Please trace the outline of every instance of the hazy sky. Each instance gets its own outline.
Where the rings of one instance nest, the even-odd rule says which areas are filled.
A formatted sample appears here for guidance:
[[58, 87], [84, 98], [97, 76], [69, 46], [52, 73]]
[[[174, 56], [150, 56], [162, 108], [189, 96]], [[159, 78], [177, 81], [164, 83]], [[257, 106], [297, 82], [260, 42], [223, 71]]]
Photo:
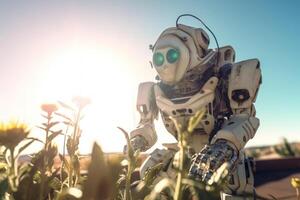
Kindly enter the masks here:
[[[133, 129], [138, 120], [138, 116], [135, 111], [136, 90], [139, 82], [154, 80], [155, 72], [150, 66], [151, 53], [148, 47], [152, 44], [163, 30], [174, 25], [178, 14], [190, 13], [202, 18], [214, 32], [218, 39], [220, 46], [231, 45], [235, 48], [237, 60], [259, 58], [262, 66], [263, 81], [256, 104], [257, 114], [261, 121], [261, 125], [257, 134], [249, 145], [273, 144], [279, 141], [280, 137], [286, 137], [291, 141], [300, 140], [300, 110], [299, 106], [300, 98], [299, 89], [300, 81], [298, 77], [300, 73], [299, 48], [300, 44], [299, 11], [300, 5], [299, 1], [284, 1], [262, 0], [243, 1], [235, 0], [219, 1], [215, 0], [209, 1], [200, 0], [170, 1], [57, 1], [0, 1], [0, 119], [7, 119], [11, 117], [18, 117], [34, 125], [40, 120], [39, 107], [42, 102], [71, 99], [73, 95], [89, 95], [92, 99], [93, 103], [87, 111], [83, 124], [84, 129], [81, 146], [82, 152], [88, 152], [94, 139], [100, 142], [106, 151], [117, 151], [122, 149], [124, 139], [115, 127], [120, 126], [128, 130]], [[157, 126], [160, 142], [170, 141], [170, 137], [162, 127], [160, 122]], [[195, 26], [202, 26], [197, 21], [185, 17], [181, 22]], [[35, 131], [34, 135], [43, 135]], [[216, 47], [212, 40], [211, 47]]]

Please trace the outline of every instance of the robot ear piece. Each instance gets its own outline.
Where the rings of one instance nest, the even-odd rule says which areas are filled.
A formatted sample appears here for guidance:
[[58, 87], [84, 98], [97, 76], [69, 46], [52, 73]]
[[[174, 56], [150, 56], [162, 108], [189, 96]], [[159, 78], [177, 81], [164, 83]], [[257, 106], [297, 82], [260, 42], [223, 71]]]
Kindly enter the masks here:
[[208, 34], [202, 29], [201, 28], [197, 28], [196, 30], [195, 28], [195, 34], [197, 41], [197, 42], [200, 46], [203, 49], [207, 50], [209, 45], [210, 41]]
[[[191, 17], [198, 20], [211, 34], [213, 37], [216, 43], [217, 49], [219, 54], [219, 45], [216, 37], [210, 28], [199, 18], [194, 15], [190, 14], [183, 14], [179, 16], [178, 17], [176, 20], [176, 27], [179, 28], [179, 19], [183, 17]], [[202, 36], [205, 36], [203, 37], [200, 38], [205, 38], [207, 39], [203, 39], [207, 41], [203, 43], [205, 43], [207, 47], [206, 49], [208, 48], [209, 42], [209, 38], [208, 36], [205, 31], [202, 30], [202, 33], [206, 33]], [[219, 61], [217, 58], [217, 66]], [[206, 36], [207, 35], [207, 38]]]
[[201, 34], [203, 40], [207, 45], [208, 46], [209, 46], [210, 40], [207, 34], [204, 34], [202, 31]]

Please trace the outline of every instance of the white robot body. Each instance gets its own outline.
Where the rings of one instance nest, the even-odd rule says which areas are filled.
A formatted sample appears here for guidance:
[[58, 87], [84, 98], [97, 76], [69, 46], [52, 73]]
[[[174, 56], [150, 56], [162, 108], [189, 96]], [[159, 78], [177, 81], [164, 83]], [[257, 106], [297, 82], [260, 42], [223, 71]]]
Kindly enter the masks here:
[[[245, 163], [243, 149], [247, 142], [254, 137], [260, 121], [255, 117], [256, 112], [253, 104], [257, 96], [258, 89], [261, 82], [261, 74], [259, 61], [255, 59], [234, 63], [235, 53], [232, 47], [228, 46], [221, 48], [217, 51], [208, 49], [209, 40], [207, 34], [201, 29], [197, 29], [179, 24], [178, 28], [170, 28], [163, 32], [154, 46], [153, 62], [161, 81], [156, 83], [152, 82], [140, 83], [137, 101], [137, 108], [141, 115], [141, 119], [138, 128], [131, 132], [131, 138], [136, 139], [135, 143], [146, 150], [156, 143], [157, 138], [154, 126], [154, 121], [160, 112], [166, 128], [176, 139], [177, 135], [175, 127], [169, 117], [180, 118], [181, 122], [185, 122], [199, 110], [205, 109], [205, 116], [192, 134], [190, 145], [196, 153], [203, 151], [205, 146], [224, 143], [236, 153], [232, 155], [237, 158], [232, 175], [226, 194], [241, 194], [245, 192], [253, 192], [253, 177], [251, 172], [245, 172], [246, 169], [250, 170], [249, 163]], [[169, 149], [155, 150], [141, 167], [141, 176], [143, 176], [146, 170], [159, 162], [170, 163], [165, 160], [173, 159], [177, 148]], [[172, 174], [172, 167], [167, 166], [165, 172], [161, 172], [163, 177]], [[225, 200], [229, 195], [223, 195]]]
[[[212, 76], [204, 85], [201, 90], [192, 96], [178, 98], [169, 99], [165, 96], [163, 92], [158, 85], [155, 85], [154, 88], [157, 106], [160, 110], [163, 121], [166, 128], [171, 134], [177, 138], [177, 131], [173, 122], [169, 117], [176, 118], [181, 118], [181, 120], [186, 121], [198, 111], [205, 108], [206, 113], [199, 125], [195, 128], [194, 135], [206, 135], [208, 140], [208, 135], [213, 131], [214, 125], [215, 120], [213, 114], [213, 102], [215, 98], [215, 90], [218, 83], [218, 78]], [[192, 146], [196, 152], [201, 150], [203, 146]]]

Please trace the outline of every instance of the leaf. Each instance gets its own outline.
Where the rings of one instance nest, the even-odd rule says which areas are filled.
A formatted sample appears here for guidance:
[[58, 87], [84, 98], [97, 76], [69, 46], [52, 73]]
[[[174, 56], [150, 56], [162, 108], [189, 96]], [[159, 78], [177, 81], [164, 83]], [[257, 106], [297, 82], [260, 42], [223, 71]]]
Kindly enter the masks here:
[[62, 130], [58, 130], [60, 131], [50, 131], [52, 134], [48, 137], [48, 141], [51, 142], [56, 136], [57, 138], [57, 136], [62, 134]]
[[47, 130], [45, 127], [37, 126], [36, 127], [45, 131]]
[[78, 155], [74, 155], [73, 157], [72, 155], [72, 163], [74, 170], [78, 177], [79, 175], [80, 177], [80, 164]]
[[61, 117], [67, 120], [68, 121], [72, 122], [72, 124], [74, 124], [73, 120], [67, 116], [63, 114], [56, 112], [55, 113], [56, 115]]
[[66, 103], [59, 101], [57, 102], [63, 107], [69, 110], [74, 111], [75, 109], [71, 106], [66, 104]]
[[124, 174], [121, 174], [119, 179], [117, 180], [117, 184], [118, 188], [122, 183], [125, 183], [126, 177]]
[[72, 137], [70, 136], [66, 136], [68, 137], [66, 145], [68, 154], [70, 155], [74, 155], [75, 151], [74, 146], [72, 141]]
[[129, 159], [132, 159], [134, 156], [134, 154], [132, 146], [130, 142], [129, 135], [123, 128], [119, 127], [116, 127], [120, 130], [121, 130], [125, 137], [127, 144], [127, 155]]
[[196, 181], [191, 179], [183, 178], [182, 181], [182, 183], [186, 185], [191, 186], [200, 190], [206, 191], [205, 190], [205, 184], [202, 182]]
[[202, 110], [197, 111], [195, 115], [189, 119], [188, 128], [188, 132], [191, 133], [192, 133], [197, 126], [199, 124], [203, 117], [205, 113], [205, 112], [202, 108]]
[[109, 199], [111, 199], [112, 183], [110, 177], [109, 169], [105, 161], [104, 154], [100, 146], [96, 143], [94, 143], [91, 158], [91, 163], [88, 169], [88, 176], [86, 181], [84, 185], [83, 195], [82, 199], [87, 200]]
[[32, 140], [28, 142], [20, 148], [19, 149], [17, 155], [18, 157], [20, 155], [22, 151], [23, 151], [35, 141], [36, 140]]
[[60, 123], [61, 122], [55, 121], [57, 122], [50, 122], [48, 125], [48, 127], [49, 129], [56, 125]]
[[49, 188], [50, 187], [55, 190], [60, 190], [61, 186], [61, 181], [56, 177], [54, 177], [54, 178], [50, 180], [49, 184]]
[[29, 163], [27, 164], [19, 165], [18, 170], [18, 178], [21, 182], [23, 178], [25, 178], [23, 177], [27, 175], [31, 168], [30, 164]]
[[146, 185], [150, 186], [150, 183], [151, 185], [163, 167], [163, 163], [158, 163], [158, 164], [150, 168], [145, 172], [145, 176], [143, 177], [143, 181], [144, 181]]
[[42, 123], [42, 124], [45, 128], [46, 130], [48, 126], [48, 124], [47, 123]]
[[65, 168], [66, 168], [69, 173], [70, 170], [70, 165], [67, 159], [61, 154], [59, 154], [59, 156], [63, 163]]
[[63, 125], [64, 124], [68, 126], [73, 126], [74, 124], [72, 122], [68, 121], [63, 121]]
[[154, 188], [150, 194], [150, 199], [157, 199], [157, 197], [159, 197], [162, 192], [167, 189], [170, 191], [171, 195], [173, 195], [175, 191], [175, 183], [172, 179], [166, 178], [163, 179], [159, 182], [156, 184]]
[[28, 139], [33, 140], [39, 142], [40, 142], [44, 144], [45, 144], [43, 141], [37, 138], [29, 137], [25, 138]]
[[46, 119], [49, 119], [49, 116], [51, 120], [52, 117], [47, 115], [41, 114], [42, 117]]

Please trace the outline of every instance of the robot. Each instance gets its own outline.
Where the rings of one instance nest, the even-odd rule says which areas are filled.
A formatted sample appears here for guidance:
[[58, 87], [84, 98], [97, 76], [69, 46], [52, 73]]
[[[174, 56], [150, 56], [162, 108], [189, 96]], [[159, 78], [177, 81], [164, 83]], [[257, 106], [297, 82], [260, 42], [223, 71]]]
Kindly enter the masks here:
[[[230, 163], [230, 173], [227, 187], [221, 194], [221, 199], [254, 199], [247, 197], [239, 197], [247, 193], [255, 194], [253, 175], [249, 161], [245, 156], [243, 149], [248, 141], [253, 138], [259, 126], [259, 119], [255, 117], [256, 113], [254, 105], [262, 79], [261, 74], [260, 63], [258, 59], [252, 59], [235, 62], [235, 50], [230, 46], [226, 46], [215, 49], [208, 49], [210, 41], [208, 34], [202, 29], [189, 26], [178, 23], [178, 18], [175, 27], [168, 28], [161, 33], [156, 42], [151, 48], [153, 52], [153, 65], [158, 74], [156, 82], [144, 82], [139, 85], [137, 101], [137, 109], [140, 114], [140, 121], [136, 129], [130, 133], [130, 142], [135, 150], [146, 151], [156, 143], [157, 137], [153, 121], [160, 115], [167, 131], [177, 138], [177, 132], [173, 122], [170, 118], [187, 119], [194, 115], [199, 109], [205, 109], [205, 115], [191, 136], [190, 146], [194, 155], [189, 172], [190, 176], [202, 181], [208, 181], [214, 172], [225, 162]], [[144, 162], [139, 170], [142, 178], [145, 174], [146, 170], [162, 162], [164, 166], [158, 177], [175, 178], [176, 174], [171, 162], [179, 148], [174, 144], [166, 144], [164, 149], [155, 149]], [[208, 27], [204, 24], [212, 34], [215, 37]]]

